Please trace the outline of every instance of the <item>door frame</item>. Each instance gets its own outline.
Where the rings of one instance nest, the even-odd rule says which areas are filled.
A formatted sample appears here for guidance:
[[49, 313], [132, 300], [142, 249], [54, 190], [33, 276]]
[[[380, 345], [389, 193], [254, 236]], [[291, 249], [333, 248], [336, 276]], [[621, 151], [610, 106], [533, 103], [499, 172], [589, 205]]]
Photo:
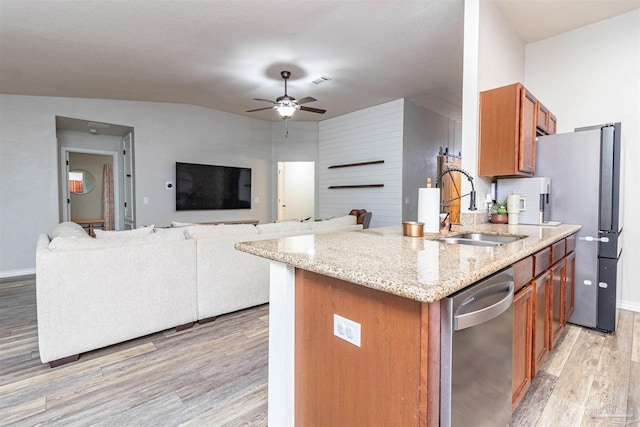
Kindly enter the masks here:
[[121, 217], [120, 208], [120, 175], [119, 152], [113, 151], [68, 147], [64, 146], [60, 148], [61, 152], [60, 159], [59, 175], [60, 181], [60, 198], [59, 202], [61, 207], [62, 221], [70, 221], [70, 195], [68, 179], [68, 166], [67, 162], [69, 153], [77, 153], [101, 155], [112, 156], [113, 160], [114, 192], [114, 226], [115, 230], [119, 230]]

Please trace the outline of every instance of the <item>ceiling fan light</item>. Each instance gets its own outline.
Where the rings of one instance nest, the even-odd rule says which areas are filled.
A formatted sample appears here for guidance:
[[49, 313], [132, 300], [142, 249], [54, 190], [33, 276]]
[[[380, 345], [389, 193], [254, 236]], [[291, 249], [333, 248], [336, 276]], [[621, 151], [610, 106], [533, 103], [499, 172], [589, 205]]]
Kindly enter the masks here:
[[281, 100], [277, 102], [276, 107], [275, 107], [277, 111], [283, 119], [288, 119], [292, 117], [296, 110], [300, 109], [300, 106], [295, 102], [288, 99], [284, 99], [286, 100]]

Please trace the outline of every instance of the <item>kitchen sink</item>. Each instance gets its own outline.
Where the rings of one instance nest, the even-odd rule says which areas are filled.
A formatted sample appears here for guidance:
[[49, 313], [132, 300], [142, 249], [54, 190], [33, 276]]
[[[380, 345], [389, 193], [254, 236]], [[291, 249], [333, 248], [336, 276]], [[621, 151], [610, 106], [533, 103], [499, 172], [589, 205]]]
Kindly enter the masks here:
[[475, 246], [502, 246], [522, 239], [527, 236], [498, 235], [494, 234], [472, 233], [466, 233], [437, 239], [437, 241], [454, 244], [459, 244]]

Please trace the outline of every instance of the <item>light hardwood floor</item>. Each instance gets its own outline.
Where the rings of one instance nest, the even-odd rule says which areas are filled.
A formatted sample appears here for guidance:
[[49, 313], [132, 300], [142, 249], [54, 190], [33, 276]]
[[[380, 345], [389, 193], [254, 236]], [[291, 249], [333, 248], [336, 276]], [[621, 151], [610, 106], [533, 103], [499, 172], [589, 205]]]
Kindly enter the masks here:
[[[267, 395], [268, 309], [266, 305], [219, 317], [216, 321], [177, 333], [169, 330], [85, 354], [77, 362], [54, 369], [40, 363], [38, 356], [35, 299], [35, 280], [31, 277], [0, 282], [0, 425], [26, 426], [43, 424], [48, 425], [162, 426], [166, 425], [219, 426], [266, 426]], [[557, 346], [547, 357], [539, 373], [513, 418], [513, 426], [640, 426], [640, 314], [621, 310], [616, 334], [605, 334], [571, 325], [567, 326]]]

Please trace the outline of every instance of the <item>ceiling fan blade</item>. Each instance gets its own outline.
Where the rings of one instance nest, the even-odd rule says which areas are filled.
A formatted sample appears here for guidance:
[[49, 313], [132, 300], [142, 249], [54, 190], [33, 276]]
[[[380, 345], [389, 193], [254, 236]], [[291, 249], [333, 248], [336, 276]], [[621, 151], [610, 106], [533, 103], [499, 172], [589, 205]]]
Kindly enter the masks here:
[[260, 98], [253, 98], [253, 100], [259, 101], [263, 101], [272, 103], [274, 102], [273, 100], [269, 100]]
[[273, 109], [273, 107], [266, 107], [265, 108], [261, 108], [249, 110], [245, 111], [247, 112], [253, 112], [265, 110]]
[[327, 111], [323, 109], [314, 108], [302, 106], [301, 105], [300, 110], [305, 111], [307, 111], [315, 113], [323, 114]]
[[306, 97], [295, 101], [298, 103], [299, 105], [307, 103], [317, 101], [315, 98], [311, 97]]

